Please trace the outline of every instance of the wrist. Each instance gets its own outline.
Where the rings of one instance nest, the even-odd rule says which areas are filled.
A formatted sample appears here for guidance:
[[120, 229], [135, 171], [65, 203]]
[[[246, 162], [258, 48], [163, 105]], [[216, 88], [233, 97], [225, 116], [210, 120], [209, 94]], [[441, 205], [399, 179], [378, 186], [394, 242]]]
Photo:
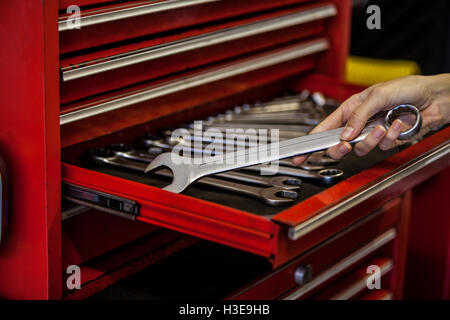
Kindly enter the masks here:
[[430, 92], [432, 97], [436, 99], [439, 98], [443, 98], [447, 100], [450, 96], [450, 74], [441, 74], [437, 75], [431, 76], [428, 78], [431, 80], [429, 84], [429, 90]]

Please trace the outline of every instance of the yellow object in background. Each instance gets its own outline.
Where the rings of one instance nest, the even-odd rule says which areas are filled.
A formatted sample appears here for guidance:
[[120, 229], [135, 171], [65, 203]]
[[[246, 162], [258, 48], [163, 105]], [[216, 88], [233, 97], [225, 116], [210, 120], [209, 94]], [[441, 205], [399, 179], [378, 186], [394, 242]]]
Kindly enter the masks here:
[[347, 82], [358, 85], [369, 86], [381, 82], [409, 75], [422, 74], [419, 66], [415, 61], [401, 60], [388, 60], [374, 59], [362, 57], [351, 56], [347, 59], [346, 72], [346, 78]]

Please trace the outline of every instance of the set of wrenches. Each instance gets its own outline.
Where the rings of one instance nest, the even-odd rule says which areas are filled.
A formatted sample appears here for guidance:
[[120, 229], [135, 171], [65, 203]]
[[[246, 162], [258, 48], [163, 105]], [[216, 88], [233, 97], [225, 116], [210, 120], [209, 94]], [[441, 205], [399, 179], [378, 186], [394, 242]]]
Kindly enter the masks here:
[[[194, 182], [218, 189], [256, 198], [271, 206], [282, 206], [292, 204], [298, 197], [298, 192], [302, 184], [302, 178], [326, 184], [334, 183], [343, 176], [343, 171], [330, 167], [338, 162], [326, 155], [323, 151], [339, 143], [343, 127], [316, 134], [307, 133], [327, 115], [325, 107], [330, 105], [336, 107], [338, 103], [326, 98], [321, 94], [303, 91], [299, 94], [294, 96], [278, 98], [266, 103], [239, 106], [222, 114], [207, 119], [198, 126], [198, 122], [189, 123], [176, 130], [166, 129], [160, 135], [146, 134], [140, 140], [141, 149], [137, 150], [125, 144], [115, 144], [102, 148], [95, 148], [90, 151], [90, 157], [96, 165], [113, 167], [140, 172], [171, 179], [172, 183], [162, 189], [177, 193], [181, 192]], [[355, 139], [348, 142], [352, 143], [361, 142], [377, 124], [388, 128], [397, 117], [404, 113], [413, 113], [416, 118], [414, 125], [406, 131], [400, 134], [399, 139], [410, 139], [421, 129], [421, 116], [419, 110], [411, 105], [400, 105], [387, 112], [372, 119]], [[214, 156], [236, 160], [231, 163], [210, 158], [199, 163], [191, 160], [193, 155], [203, 156], [207, 145], [217, 141], [206, 134], [211, 130], [226, 136], [226, 140], [220, 140], [218, 144], [229, 148], [212, 151]], [[278, 141], [272, 141], [266, 137], [262, 144], [256, 131], [278, 129]], [[301, 154], [311, 155], [306, 163], [299, 167], [294, 166], [289, 158]], [[266, 164], [277, 161], [277, 170], [269, 177]], [[233, 137], [228, 140], [227, 132], [234, 131]], [[200, 129], [201, 135], [194, 134]], [[184, 155], [178, 154], [181, 149]], [[254, 174], [266, 172], [263, 175]], [[278, 152], [273, 153], [275, 147]]]
[[[295, 167], [290, 159], [279, 160], [276, 174], [271, 176], [258, 174], [266, 167], [262, 164], [248, 166], [235, 170], [215, 174], [209, 177], [202, 177], [196, 183], [220, 190], [240, 194], [258, 199], [270, 206], [283, 206], [291, 204], [298, 198], [298, 193], [302, 185], [302, 179], [306, 179], [324, 184], [330, 184], [336, 182], [343, 174], [342, 170], [331, 168], [337, 161], [327, 156], [322, 151], [312, 155], [302, 167]], [[320, 94], [312, 95], [305, 91], [298, 95], [275, 99], [267, 103], [259, 103], [252, 105], [243, 105], [216, 117], [207, 119], [206, 129], [213, 128], [225, 133], [227, 129], [247, 128], [256, 127], [256, 129], [283, 129], [281, 140], [294, 136], [306, 135], [313, 125], [323, 118], [323, 111], [314, 100], [326, 101]], [[144, 173], [149, 164], [159, 155], [173, 150], [177, 146], [183, 146], [183, 151], [192, 154], [202, 154], [206, 145], [214, 141], [203, 134], [199, 137], [194, 135], [194, 126], [187, 124], [183, 128], [188, 134], [188, 138], [181, 139], [175, 135], [173, 129], [165, 129], [158, 135], [148, 133], [141, 137], [139, 150], [135, 149], [129, 145], [120, 143], [90, 150], [89, 156], [95, 165], [113, 167], [140, 172]], [[265, 115], [267, 120], [274, 117], [278, 118], [279, 114], [286, 115], [286, 110], [291, 113], [290, 120], [294, 116], [299, 118], [300, 124], [273, 124], [268, 121], [262, 121]], [[223, 140], [224, 147], [228, 144], [246, 149], [253, 147], [246, 131], [246, 139]], [[167, 178], [174, 178], [171, 170], [161, 168], [152, 172], [156, 176]], [[248, 120], [248, 115], [255, 115], [258, 123], [250, 123], [241, 122], [242, 118]]]

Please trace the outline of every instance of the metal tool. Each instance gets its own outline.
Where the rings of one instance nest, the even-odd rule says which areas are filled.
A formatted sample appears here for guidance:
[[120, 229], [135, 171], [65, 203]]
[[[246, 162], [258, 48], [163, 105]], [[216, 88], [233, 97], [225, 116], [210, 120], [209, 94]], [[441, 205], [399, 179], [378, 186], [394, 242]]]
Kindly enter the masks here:
[[[202, 149], [203, 151], [206, 143], [213, 143], [214, 139], [209, 137], [202, 132], [202, 136], [197, 136], [193, 129], [187, 129], [190, 136], [181, 138], [181, 137], [174, 138], [174, 130], [170, 129], [162, 130], [165, 137], [165, 141], [170, 145], [184, 144], [190, 148], [196, 140], [202, 142]], [[340, 162], [330, 157], [324, 152], [316, 152], [311, 155], [303, 165], [305, 170], [317, 170], [324, 169], [324, 166], [334, 165]], [[253, 143], [246, 142], [247, 135], [235, 134], [236, 139], [223, 139], [224, 145], [239, 146], [248, 148], [256, 145]], [[149, 148], [161, 145], [161, 140], [151, 135], [142, 137], [145, 146]], [[278, 162], [283, 166], [296, 167], [290, 160], [286, 159]], [[257, 136], [248, 135], [249, 141], [256, 142], [261, 137]], [[264, 143], [270, 143], [269, 136]], [[184, 138], [188, 139], [185, 144]], [[288, 140], [284, 139], [280, 138], [280, 140]], [[156, 141], [152, 140], [156, 138]], [[198, 151], [200, 149], [194, 149]]]
[[[288, 138], [297, 133], [297, 137], [303, 134], [311, 131], [315, 127], [312, 125], [296, 125], [270, 124], [264, 124], [242, 123], [237, 124], [233, 123], [220, 123], [214, 124], [207, 120], [202, 122], [202, 129], [206, 130], [210, 128], [217, 128], [220, 130], [225, 130], [230, 128], [253, 129], [257, 130], [262, 129], [270, 130], [275, 129], [279, 130], [279, 137], [283, 136], [285, 134], [290, 136]], [[183, 127], [194, 129], [194, 122], [186, 125], [180, 125]]]
[[[199, 180], [198, 183], [211, 187], [256, 198], [271, 206], [283, 206], [292, 204], [297, 197], [298, 199], [298, 193], [295, 191], [277, 187], [265, 187], [267, 188], [247, 185], [242, 183], [238, 183], [227, 180], [210, 177], [204, 177]], [[109, 166], [127, 169], [140, 172], [145, 172], [147, 164], [118, 157], [112, 150], [104, 148], [96, 148], [91, 150], [90, 155], [95, 164], [99, 166]], [[162, 169], [154, 170], [154, 174], [166, 178], [172, 178], [173, 174], [170, 170]]]
[[[235, 181], [253, 184], [266, 187], [276, 187], [291, 190], [298, 190], [303, 182], [299, 179], [291, 176], [260, 176], [252, 175], [240, 172], [231, 171], [216, 174], [214, 177], [226, 179]], [[137, 151], [127, 144], [119, 143], [109, 145], [108, 149], [115, 153], [115, 155], [121, 158], [126, 159], [147, 163], [150, 163], [157, 155]]]
[[[331, 184], [335, 182], [343, 176], [343, 171], [339, 169], [331, 168], [322, 169], [317, 171], [310, 171], [297, 168], [288, 167], [280, 166], [276, 169], [276, 173], [288, 176], [299, 177], [314, 180], [326, 184]], [[267, 169], [261, 165], [254, 165], [254, 166], [243, 168], [244, 170], [255, 171], [260, 171], [264, 172], [266, 169], [269, 174], [271, 169]]]
[[[164, 166], [170, 168], [174, 176], [172, 183], [163, 189], [178, 193], [182, 191], [193, 182], [202, 177], [213, 174], [251, 166], [303, 154], [307, 154], [318, 151], [327, 149], [341, 142], [340, 135], [344, 128], [338, 128], [332, 130], [270, 144], [257, 148], [251, 148], [242, 153], [235, 152], [223, 154], [223, 161], [219, 162], [215, 161], [210, 161], [199, 164], [192, 163], [192, 159], [183, 159], [178, 155], [171, 153], [165, 153], [158, 155], [146, 169], [145, 172], [150, 172]], [[368, 123], [359, 136], [349, 143], [355, 143], [362, 140], [378, 125], [383, 125], [388, 129], [396, 117], [405, 112], [412, 113], [416, 116], [416, 120], [413, 126], [406, 131], [400, 134], [399, 139], [408, 139], [412, 137], [420, 130], [422, 123], [422, 119], [419, 110], [415, 107], [411, 105], [399, 105], [391, 110], [385, 115], [384, 119], [381, 117]], [[278, 152], [273, 151], [276, 148]], [[229, 161], [230, 158], [235, 161]]]
[[228, 115], [220, 114], [214, 117], [208, 117], [208, 123], [212, 124], [219, 123], [232, 123], [237, 124], [241, 123], [258, 124], [281, 124], [304, 125], [316, 126], [322, 120], [319, 118], [313, 118], [300, 113], [293, 112], [289, 113], [286, 112], [282, 114], [275, 117], [273, 115], [270, 117], [264, 116], [263, 114], [259, 115], [243, 115], [240, 117], [231, 117]]
[[[191, 155], [205, 155], [204, 149], [205, 145], [203, 143], [200, 149], [193, 147], [191, 143], [185, 144], [181, 140], [180, 142], [168, 141], [167, 140], [151, 134], [146, 134], [140, 139], [145, 147], [148, 148], [149, 152], [153, 154], [158, 154], [164, 151], [171, 151], [177, 145], [183, 148], [183, 152], [186, 152]], [[300, 169], [317, 171], [318, 170], [324, 169], [324, 166], [335, 164], [337, 163], [337, 161], [327, 156], [317, 155], [318, 156], [313, 156], [311, 161], [308, 159], [305, 163], [300, 166]], [[299, 168], [294, 165], [290, 159], [282, 159], [278, 161], [279, 165], [288, 167]], [[211, 154], [212, 157], [216, 154]]]

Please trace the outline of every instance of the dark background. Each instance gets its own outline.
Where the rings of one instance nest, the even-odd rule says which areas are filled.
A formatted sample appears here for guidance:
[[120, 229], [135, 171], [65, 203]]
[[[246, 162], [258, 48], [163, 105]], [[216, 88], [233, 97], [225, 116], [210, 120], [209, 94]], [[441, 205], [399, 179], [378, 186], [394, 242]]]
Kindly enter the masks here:
[[[444, 0], [371, 0], [354, 0], [351, 48], [351, 55], [382, 59], [400, 59], [413, 60], [419, 63], [423, 74], [432, 74], [450, 72], [450, 0]], [[366, 12], [367, 7], [374, 4], [379, 6], [381, 10], [381, 30], [369, 30], [365, 24], [369, 16]]]

